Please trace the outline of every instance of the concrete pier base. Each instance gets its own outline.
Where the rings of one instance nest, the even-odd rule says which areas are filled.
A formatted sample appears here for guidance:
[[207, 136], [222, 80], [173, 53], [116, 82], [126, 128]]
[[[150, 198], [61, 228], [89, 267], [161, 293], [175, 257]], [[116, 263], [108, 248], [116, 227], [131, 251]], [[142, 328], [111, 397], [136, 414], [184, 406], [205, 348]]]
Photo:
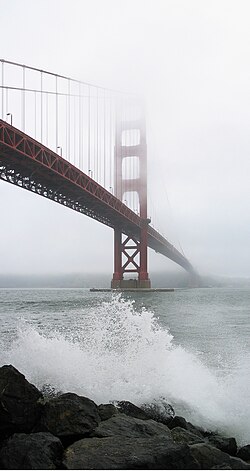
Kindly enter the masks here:
[[117, 289], [124, 290], [131, 289], [135, 290], [140, 289], [150, 289], [151, 287], [151, 283], [150, 279], [145, 280], [131, 279], [116, 280], [112, 279], [111, 284], [111, 289]]
[[142, 292], [146, 293], [151, 292], [173, 292], [176, 290], [173, 288], [92, 288], [91, 287], [90, 292]]
[[150, 279], [143, 280], [133, 279], [129, 279], [117, 280], [113, 279], [111, 282], [111, 288], [91, 288], [90, 291], [93, 292], [149, 292], [172, 292], [176, 290], [173, 288], [151, 288], [151, 283]]

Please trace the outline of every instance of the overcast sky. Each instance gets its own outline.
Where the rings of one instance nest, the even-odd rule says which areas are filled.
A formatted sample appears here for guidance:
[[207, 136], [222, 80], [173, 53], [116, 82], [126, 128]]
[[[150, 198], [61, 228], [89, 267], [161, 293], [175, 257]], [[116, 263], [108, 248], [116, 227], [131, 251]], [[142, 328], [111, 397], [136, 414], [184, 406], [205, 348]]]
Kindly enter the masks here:
[[[154, 204], [157, 221], [156, 227], [168, 237], [178, 248], [180, 243], [186, 255], [200, 273], [234, 276], [250, 276], [250, 30], [250, 2], [246, 0], [125, 0], [0, 0], [0, 58], [23, 63], [105, 86], [144, 93], [147, 104], [148, 161], [150, 197]], [[97, 271], [113, 273], [113, 235], [112, 230], [78, 213], [11, 185], [0, 181], [1, 231], [0, 236], [0, 273], [60, 273]], [[150, 252], [149, 270], [168, 270], [174, 268], [174, 264], [163, 257]]]

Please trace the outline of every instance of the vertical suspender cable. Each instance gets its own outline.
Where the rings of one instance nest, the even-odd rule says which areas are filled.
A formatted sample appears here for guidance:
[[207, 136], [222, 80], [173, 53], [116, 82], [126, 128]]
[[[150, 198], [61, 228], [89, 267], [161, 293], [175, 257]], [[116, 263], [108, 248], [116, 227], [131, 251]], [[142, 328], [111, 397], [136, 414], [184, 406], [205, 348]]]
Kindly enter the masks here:
[[6, 90], [6, 112], [8, 112], [8, 87]]
[[96, 166], [96, 181], [98, 181], [99, 175], [98, 171], [99, 169], [99, 141], [98, 143], [99, 137], [99, 91], [97, 87], [96, 92], [96, 97], [97, 95], [96, 104], [96, 114], [97, 112], [96, 121], [97, 119], [96, 126], [97, 126], [96, 131], [96, 139], [97, 137], [96, 146], [96, 159], [97, 157]]
[[95, 108], [94, 113], [95, 113], [94, 117], [94, 121], [93, 125], [94, 129], [94, 160], [93, 169], [93, 173], [96, 180], [96, 164], [97, 158], [96, 154], [97, 144], [97, 125], [96, 121], [97, 113], [97, 99], [95, 94]]
[[76, 124], [77, 120], [76, 116], [77, 106], [77, 97], [75, 94], [73, 100], [74, 106], [74, 165], [77, 166], [77, 149], [76, 128]]
[[2, 119], [4, 119], [4, 87], [3, 89], [4, 85], [4, 62], [2, 62], [2, 79], [1, 77], [2, 85]]
[[117, 118], [118, 111], [117, 113], [117, 102], [115, 102], [114, 117], [115, 138], [115, 145], [114, 160], [115, 158], [114, 165], [114, 182], [113, 180], [114, 188], [114, 194], [117, 198], [117, 152], [117, 148], [119, 144], [118, 141]]
[[[123, 134], [123, 123], [125, 118], [124, 113], [125, 112], [124, 103], [122, 103], [122, 108], [123, 109], [119, 110], [119, 123], [120, 133], [121, 133], [119, 137], [120, 137], [120, 143], [122, 147], [122, 153], [123, 153], [122, 157], [123, 157], [124, 153], [123, 154], [124, 144], [126, 147], [126, 134], [127, 133]], [[123, 191], [124, 189], [124, 185], [122, 177], [120, 175], [120, 192], [119, 199], [123, 200], [122, 199]], [[122, 164], [124, 159], [125, 158], [121, 158], [120, 162], [120, 166], [122, 166]], [[124, 134], [125, 136], [125, 142], [124, 139]], [[119, 171], [121, 170], [120, 168]]]
[[74, 82], [72, 85], [73, 92], [72, 90], [72, 155], [73, 161], [72, 159], [73, 165], [75, 165], [75, 146], [76, 142], [75, 135], [75, 99], [74, 86]]
[[71, 117], [70, 97], [71, 99], [70, 92], [71, 92], [70, 87], [70, 78], [68, 81], [68, 159], [70, 162], [71, 151], [70, 144], [71, 146], [70, 131], [70, 121]]
[[78, 137], [79, 143], [78, 141], [79, 146], [79, 150], [78, 163], [80, 169], [81, 167], [80, 161], [81, 159], [81, 126], [82, 128], [81, 119], [81, 84], [79, 81], [79, 95], [78, 102], [79, 120], [79, 133]]
[[[130, 156], [131, 172], [130, 178], [131, 180], [131, 189], [132, 205], [132, 209], [135, 213], [135, 196], [134, 177], [134, 160], [133, 156]], [[128, 146], [131, 146], [132, 140], [133, 132], [131, 129], [132, 124], [130, 123], [132, 122], [131, 115], [131, 102], [130, 104], [129, 114], [128, 121], [128, 128], [127, 132], [128, 140]]]
[[[94, 174], [96, 177], [96, 103], [94, 100], [93, 105], [94, 105], [93, 108], [93, 166], [92, 179]], [[95, 95], [93, 97], [96, 101], [96, 97]], [[94, 94], [94, 89], [93, 88], [93, 92]]]
[[56, 153], [58, 149], [58, 78], [56, 74], [56, 85], [55, 83], [56, 87]]
[[66, 138], [65, 143], [66, 154], [66, 158], [68, 158], [68, 97], [66, 92], [65, 95], [65, 134]]
[[46, 113], [45, 117], [46, 116], [45, 120], [46, 130], [46, 144], [48, 147], [48, 132], [49, 128], [48, 123], [49, 118], [48, 107], [48, 94], [47, 91], [45, 95], [46, 97], [46, 103], [45, 101], [46, 109]]
[[34, 122], [35, 134], [35, 138], [36, 140], [36, 135], [37, 119], [37, 115], [36, 117], [37, 113], [37, 93], [35, 90], [34, 95], [34, 111], [35, 117]]
[[[133, 211], [136, 212], [136, 190], [134, 184], [134, 162], [135, 160], [133, 156], [131, 158], [131, 175], [133, 186], [132, 192], [133, 204]], [[130, 126], [128, 133], [129, 147], [133, 143], [133, 139], [134, 133]], [[132, 118], [131, 114], [129, 118], [130, 125], [131, 127], [132, 125]]]
[[[116, 126], [118, 130], [118, 134], [117, 136], [119, 140], [118, 145], [118, 150], [121, 154], [122, 155], [118, 157], [119, 161], [119, 166], [121, 165], [123, 158], [123, 139], [122, 118], [123, 108], [123, 104], [122, 100], [121, 103], [119, 100], [119, 107], [117, 108], [116, 121]], [[117, 197], [120, 199], [122, 191], [122, 181], [120, 181], [119, 176], [119, 169], [117, 164], [116, 169], [116, 182], [118, 182], [116, 198]], [[116, 154], [116, 159], [117, 157], [117, 152]]]
[[[122, 183], [122, 192], [121, 196], [123, 201], [123, 195], [125, 195], [125, 200], [127, 195], [127, 190], [126, 173], [125, 171], [126, 167], [126, 163], [127, 157], [126, 157], [122, 159], [121, 163]], [[125, 140], [127, 137], [126, 125], [127, 117], [127, 110], [125, 107], [124, 112], [123, 120], [125, 124]], [[122, 144], [126, 146], [126, 142], [122, 142]]]
[[109, 154], [110, 164], [109, 169], [110, 167], [109, 184], [109, 190], [111, 189], [112, 185], [112, 165], [114, 157], [114, 150], [112, 147], [112, 137], [113, 133], [112, 124], [112, 114], [113, 104], [113, 100], [110, 92], [109, 107]]
[[89, 174], [91, 169], [90, 164], [90, 115], [91, 107], [90, 100], [91, 88], [89, 84], [88, 89], [88, 174]]
[[86, 127], [86, 114], [85, 97], [86, 99], [85, 92], [86, 88], [84, 84], [83, 90], [81, 96], [81, 114], [82, 120], [81, 125], [82, 123], [81, 142], [82, 162], [82, 171], [85, 171], [86, 174], [86, 159], [84, 158], [85, 156], [86, 151], [84, 150], [86, 149], [85, 144], [87, 142], [87, 138], [85, 138], [87, 132]]
[[40, 122], [41, 126], [41, 143], [43, 140], [43, 73], [41, 70], [41, 124]]
[[104, 117], [103, 126], [103, 139], [104, 157], [104, 166], [103, 185], [105, 189], [106, 187], [106, 92], [104, 89], [103, 102], [103, 113]]
[[[129, 167], [129, 171], [130, 187], [131, 188], [130, 193], [130, 202], [132, 211], [134, 211], [134, 194], [132, 185], [133, 175], [133, 161], [132, 156], [129, 156], [129, 163], [130, 163]], [[128, 134], [129, 142], [130, 144], [130, 131]]]
[[23, 71], [23, 80], [22, 87], [23, 89], [22, 94], [22, 129], [25, 133], [25, 67], [22, 67]]
[[[133, 159], [133, 176], [135, 192], [134, 194], [135, 196], [135, 211], [138, 215], [139, 213], [139, 206], [140, 190], [139, 185], [140, 187], [140, 182], [138, 182], [137, 177], [137, 168], [138, 156], [138, 152], [136, 152], [136, 154]], [[138, 130], [135, 126], [135, 100], [133, 97], [133, 103], [131, 99], [131, 121], [133, 124], [131, 133], [132, 133], [131, 137], [132, 141], [132, 145], [135, 146], [140, 144], [140, 140], [139, 142], [137, 141], [138, 135]]]

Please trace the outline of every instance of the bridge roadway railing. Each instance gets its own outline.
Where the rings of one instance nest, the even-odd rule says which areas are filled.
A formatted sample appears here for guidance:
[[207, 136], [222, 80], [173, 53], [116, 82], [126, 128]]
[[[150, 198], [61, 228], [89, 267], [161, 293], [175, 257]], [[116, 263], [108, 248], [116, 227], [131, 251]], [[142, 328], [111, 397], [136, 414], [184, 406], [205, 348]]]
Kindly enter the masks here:
[[[60, 156], [21, 131], [0, 119], [0, 179], [31, 191], [87, 215], [112, 228], [119, 227], [124, 234], [131, 235], [139, 238], [140, 230], [147, 221], [144, 220], [119, 200], [115, 196], [69, 162]], [[193, 271], [190, 263], [179, 251], [154, 229], [148, 224], [148, 246], [179, 264], [188, 271]]]

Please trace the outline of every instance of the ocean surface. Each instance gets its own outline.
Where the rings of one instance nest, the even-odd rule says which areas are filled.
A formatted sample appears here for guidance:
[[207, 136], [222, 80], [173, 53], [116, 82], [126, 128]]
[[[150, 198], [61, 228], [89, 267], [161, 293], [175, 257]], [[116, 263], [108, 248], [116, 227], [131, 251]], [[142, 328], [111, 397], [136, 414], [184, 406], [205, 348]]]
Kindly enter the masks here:
[[160, 402], [164, 397], [174, 406], [176, 413], [198, 425], [236, 437], [239, 444], [250, 443], [250, 289], [204, 288], [200, 289], [182, 289], [166, 293], [134, 293], [119, 295], [108, 293], [92, 293], [85, 289], [0, 289], [0, 365], [12, 364], [26, 375], [27, 379], [41, 389], [75, 393], [89, 397], [98, 403], [105, 403], [115, 400], [128, 400], [138, 405], [147, 402]]

